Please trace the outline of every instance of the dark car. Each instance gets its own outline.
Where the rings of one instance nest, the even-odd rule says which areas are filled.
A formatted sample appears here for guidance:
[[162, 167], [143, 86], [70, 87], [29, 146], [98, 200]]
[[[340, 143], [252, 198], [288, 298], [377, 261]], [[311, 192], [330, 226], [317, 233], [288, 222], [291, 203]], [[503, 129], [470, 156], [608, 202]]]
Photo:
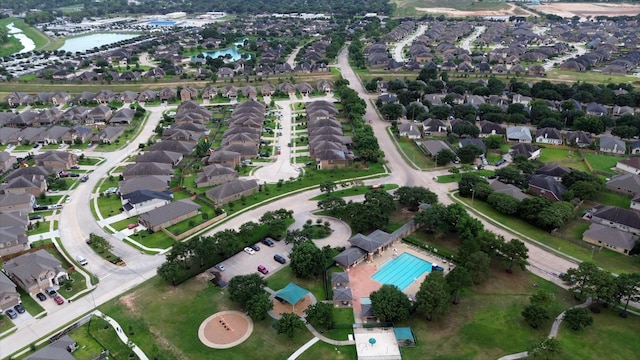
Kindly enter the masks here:
[[258, 244], [253, 244], [255, 245], [250, 246], [252, 250], [253, 249], [255, 251], [260, 251], [260, 246], [259, 248]]
[[71, 165], [71, 169], [79, 169], [81, 168], [77, 165], [73, 165], [72, 167]]
[[14, 306], [15, 311], [16, 311], [21, 314], [26, 312], [25, 308], [20, 304], [18, 304]]
[[42, 293], [37, 293], [36, 296], [40, 301], [45, 301], [47, 299], [45, 295]]
[[33, 215], [29, 217], [29, 220], [35, 220], [42, 219], [42, 216], [40, 215]]
[[272, 238], [268, 237], [267, 237], [262, 240], [262, 243], [270, 247], [276, 246]]
[[496, 168], [498, 166], [500, 166], [506, 162], [505, 158], [500, 160], [495, 163]]
[[286, 258], [279, 254], [275, 254], [273, 258], [274, 258], [274, 260], [282, 264], [286, 264]]
[[6, 315], [11, 319], [16, 319], [18, 315], [13, 309], [7, 309], [5, 312]]

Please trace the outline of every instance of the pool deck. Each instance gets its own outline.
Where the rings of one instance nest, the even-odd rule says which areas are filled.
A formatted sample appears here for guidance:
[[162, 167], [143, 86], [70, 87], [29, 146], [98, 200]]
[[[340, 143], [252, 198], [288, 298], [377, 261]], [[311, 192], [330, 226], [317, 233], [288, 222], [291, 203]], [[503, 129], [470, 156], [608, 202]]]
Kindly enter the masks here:
[[[379, 289], [382, 285], [370, 277], [389, 261], [405, 252], [411, 254], [434, 264], [440, 265], [445, 269], [444, 273], [446, 274], [454, 267], [440, 258], [409, 245], [402, 243], [398, 243], [393, 246], [398, 250], [395, 252], [391, 249], [380, 255], [375, 256], [370, 263], [365, 262], [358, 265], [349, 271], [350, 285], [353, 297], [353, 306], [355, 322], [362, 323], [360, 298], [364, 297], [368, 297], [370, 293]], [[429, 273], [424, 273], [415, 281], [410, 284], [403, 292], [413, 299], [419, 289], [421, 284]]]

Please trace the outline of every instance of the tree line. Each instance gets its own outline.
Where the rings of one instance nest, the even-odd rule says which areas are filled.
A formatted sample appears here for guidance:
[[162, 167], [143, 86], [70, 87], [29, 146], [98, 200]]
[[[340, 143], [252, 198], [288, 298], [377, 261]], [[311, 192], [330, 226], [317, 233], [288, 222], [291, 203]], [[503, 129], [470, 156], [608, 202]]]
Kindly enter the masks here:
[[229, 229], [217, 232], [210, 236], [194, 237], [184, 242], [176, 242], [166, 256], [166, 261], [157, 270], [158, 275], [167, 282], [175, 286], [185, 281], [218, 263], [241, 251], [245, 247], [259, 241], [264, 237], [268, 236], [278, 240], [282, 238], [288, 224], [292, 221], [293, 211], [282, 209], [266, 212], [259, 218], [260, 223], [250, 222], [242, 224], [238, 230]]

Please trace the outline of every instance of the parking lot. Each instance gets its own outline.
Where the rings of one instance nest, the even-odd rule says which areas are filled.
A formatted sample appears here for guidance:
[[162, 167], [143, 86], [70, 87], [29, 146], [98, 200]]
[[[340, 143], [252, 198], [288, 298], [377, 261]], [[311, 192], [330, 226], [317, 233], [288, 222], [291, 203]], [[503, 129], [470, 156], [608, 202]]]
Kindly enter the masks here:
[[252, 255], [242, 251], [220, 263], [224, 266], [225, 271], [221, 272], [222, 280], [227, 282], [233, 277], [237, 275], [244, 275], [254, 273], [258, 273], [257, 269], [258, 265], [264, 265], [270, 273], [267, 276], [287, 265], [276, 262], [273, 258], [276, 253], [280, 254], [286, 258], [288, 265], [289, 260], [287, 255], [287, 250], [290, 250], [293, 246], [285, 244], [283, 240], [281, 241], [275, 241], [273, 248], [261, 243], [257, 243], [261, 250]]

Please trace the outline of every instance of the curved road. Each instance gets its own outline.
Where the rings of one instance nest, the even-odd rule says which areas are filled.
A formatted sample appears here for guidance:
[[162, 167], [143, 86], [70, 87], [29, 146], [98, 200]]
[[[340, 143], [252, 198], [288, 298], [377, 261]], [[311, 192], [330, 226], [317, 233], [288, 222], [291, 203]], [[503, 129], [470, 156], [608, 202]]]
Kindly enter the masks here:
[[398, 62], [406, 62], [407, 60], [405, 56], [403, 51], [405, 47], [410, 45], [416, 38], [424, 33], [428, 29], [428, 25], [424, 24], [419, 26], [417, 30], [410, 36], [402, 39], [401, 41], [397, 43], [393, 51], [393, 59]]

